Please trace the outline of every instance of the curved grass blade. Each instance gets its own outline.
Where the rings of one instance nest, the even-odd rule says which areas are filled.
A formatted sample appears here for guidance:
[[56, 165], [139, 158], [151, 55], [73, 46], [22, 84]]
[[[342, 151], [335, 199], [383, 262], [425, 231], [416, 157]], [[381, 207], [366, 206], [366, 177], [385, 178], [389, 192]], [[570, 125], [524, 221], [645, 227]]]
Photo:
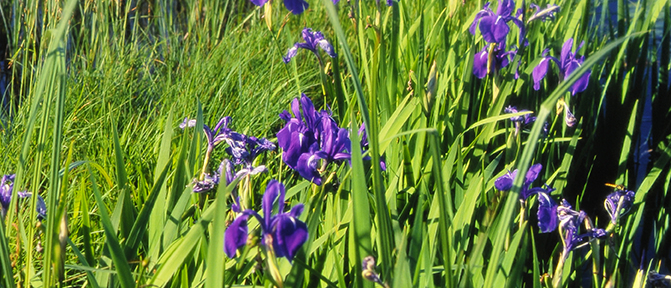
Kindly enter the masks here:
[[103, 226], [104, 233], [106, 237], [106, 242], [108, 247], [114, 264], [116, 268], [121, 287], [126, 288], [131, 288], [136, 286], [127, 260], [120, 245], [111, 221], [105, 204], [98, 189], [96, 181], [92, 171], [89, 165], [87, 165], [88, 173], [96, 203], [99, 207], [100, 215]]

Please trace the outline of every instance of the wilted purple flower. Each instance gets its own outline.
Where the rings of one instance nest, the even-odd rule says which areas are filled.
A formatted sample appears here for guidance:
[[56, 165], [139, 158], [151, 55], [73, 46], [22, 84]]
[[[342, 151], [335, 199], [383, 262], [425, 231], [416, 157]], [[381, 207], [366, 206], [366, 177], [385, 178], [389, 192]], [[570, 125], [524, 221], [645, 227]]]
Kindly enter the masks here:
[[651, 285], [651, 287], [671, 287], [671, 276], [663, 274], [661, 274], [651, 269], [648, 273], [647, 281], [645, 281]]
[[[489, 54], [489, 46], [485, 46], [480, 52], [476, 53], [474, 57], [473, 68], [473, 74], [480, 79], [484, 78], [487, 74], [493, 71], [498, 71], [503, 68], [507, 66], [517, 53], [517, 50], [505, 51], [505, 44], [499, 44], [494, 49], [494, 54], [491, 65], [489, 62], [490, 55]], [[516, 76], [518, 74], [516, 70]]]
[[320, 171], [329, 163], [338, 160], [349, 159], [351, 146], [349, 138], [349, 133], [346, 129], [338, 127], [328, 111], [324, 110], [317, 112], [311, 100], [302, 93], [301, 99], [295, 98], [292, 103], [293, 116], [285, 110], [280, 114], [280, 118], [286, 121], [286, 126], [277, 133], [278, 144], [283, 150], [282, 160], [291, 168], [297, 171], [304, 178], [316, 184], [321, 185]]
[[615, 188], [617, 189], [612, 193], [607, 196], [604, 202], [604, 206], [609, 215], [611, 219], [611, 224], [616, 224], [618, 220], [622, 215], [626, 214], [633, 204], [634, 199], [635, 195], [634, 191], [630, 191], [625, 189], [619, 189]]
[[587, 216], [584, 211], [577, 211], [573, 210], [571, 205], [563, 198], [562, 204], [557, 207], [557, 216], [559, 220], [559, 231], [563, 246], [563, 259], [567, 258], [569, 252], [586, 244], [595, 238], [602, 238], [608, 234], [605, 230], [597, 228], [593, 228], [583, 234], [579, 234], [579, 227]]
[[[249, 209], [242, 211], [240, 216], [233, 221], [225, 231], [224, 251], [230, 259], [235, 257], [236, 251], [246, 243], [248, 235], [248, 230], [247, 221], [249, 216], [256, 217], [260, 225], [262, 232], [262, 243], [266, 249], [272, 249], [277, 257], [284, 257], [291, 261], [298, 250], [308, 238], [307, 224], [297, 219], [303, 211], [303, 205], [299, 204], [295, 206], [287, 213], [284, 212], [285, 189], [283, 185], [276, 180], [271, 180], [268, 184], [262, 202], [262, 207], [264, 216], [262, 217], [255, 211]], [[273, 206], [276, 201], [278, 206], [277, 214], [273, 215]]]
[[[0, 219], [3, 218], [7, 211], [11, 202], [11, 198], [13, 190], [13, 186], [15, 177], [15, 174], [11, 174], [9, 175], [4, 175], [0, 181], [0, 204], [1, 208], [0, 215]], [[45, 202], [43, 198], [39, 194], [37, 197], [36, 210], [38, 214], [37, 216], [39, 220], [46, 219], [46, 214], [47, 210]], [[17, 195], [20, 199], [24, 199], [32, 197], [32, 193], [24, 191], [17, 191]]]
[[369, 255], [364, 258], [362, 262], [362, 274], [363, 278], [369, 281], [380, 284], [381, 286], [386, 287], [388, 286], [381, 279], [378, 273], [376, 272], [377, 268], [374, 257]]
[[520, 29], [520, 35], [524, 35], [524, 26], [520, 19], [511, 16], [515, 6], [513, 0], [499, 0], [499, 4], [495, 13], [489, 8], [490, 4], [489, 2], [486, 3], [482, 10], [477, 13], [475, 18], [469, 29], [471, 34], [475, 35], [476, 26], [478, 26], [482, 35], [484, 40], [489, 43], [503, 43], [510, 30], [510, 29], [507, 23], [511, 21], [517, 25]]
[[[285, 7], [294, 14], [300, 14], [305, 10], [307, 9], [309, 5], [306, 1], [302, 0], [284, 0]], [[251, 2], [257, 6], [261, 6], [265, 4], [269, 0], [250, 0]]]
[[333, 46], [324, 38], [323, 34], [319, 31], [313, 32], [311, 28], [304, 28], [302, 32], [302, 36], [305, 42], [303, 43], [295, 43], [287, 52], [286, 56], [283, 57], [283, 62], [288, 63], [297, 54], [298, 48], [306, 49], [313, 52], [317, 57], [320, 63], [322, 61], [317, 48], [319, 47], [325, 52], [332, 58], [336, 58], [338, 54], [336, 54]]
[[562, 255], [565, 260], [568, 257], [568, 253], [578, 246], [583, 240], [583, 235], [578, 234], [579, 227], [586, 216], [585, 211], [577, 211], [573, 210], [571, 205], [563, 198], [562, 204], [557, 207], [557, 216], [559, 220], [559, 231], [563, 246], [563, 251]]
[[196, 193], [200, 193], [209, 191], [213, 189], [219, 182], [219, 175], [215, 173], [216, 174], [205, 173], [202, 180], [196, 179], [193, 180], [193, 187], [192, 191]]
[[556, 228], [558, 223], [557, 210], [558, 206], [547, 191], [535, 191], [537, 196], [538, 202], [538, 210], [537, 214], [538, 220], [538, 226], [541, 233], [548, 233], [554, 231]]
[[[536, 118], [537, 117], [531, 116], [531, 112], [530, 114], [526, 114], [519, 116], [515, 116], [510, 118], [511, 121], [523, 125], [528, 125], [534, 122]], [[509, 107], [504, 108], [504, 113], [515, 114], [513, 113], [526, 112], [530, 112], [530, 110], [523, 109], [518, 111], [516, 107], [512, 106], [507, 106]]]
[[[529, 189], [532, 182], [535, 181], [539, 174], [542, 169], [542, 164], [533, 164], [528, 170], [525, 176], [525, 180], [520, 193], [520, 198], [525, 200], [531, 195]], [[508, 172], [502, 176], [495, 180], [495, 186], [498, 190], [503, 191], [507, 191], [511, 189], [518, 170], [516, 168], [513, 172]]]
[[[529, 113], [530, 114], [526, 114], [518, 116], [514, 116], [510, 118], [514, 125], [515, 126], [514, 135], [517, 136], [522, 128], [523, 127], [532, 124], [537, 119]], [[523, 109], [525, 110], [520, 110], [518, 111], [516, 107], [512, 106], [509, 106], [504, 109], [504, 113], [508, 113], [512, 114], [520, 112], [530, 112], [529, 110]]]
[[561, 113], [563, 110], [564, 114], [564, 118], [565, 124], [569, 127], [573, 127], [578, 121], [575, 116], [570, 110], [570, 108], [568, 104], [564, 99], [563, 97], [558, 100], [556, 105], [557, 109], [557, 114]]
[[[203, 125], [203, 130], [208, 142], [208, 151], [213, 150], [215, 146], [224, 141], [228, 142], [241, 140], [241, 135], [235, 132], [227, 126], [231, 123], [231, 117], [227, 116], [220, 119], [213, 129], [206, 125]], [[194, 127], [196, 123], [196, 119], [191, 119], [185, 118], [183, 122], [178, 126], [183, 129], [187, 127]]]
[[543, 21], [543, 22], [547, 20], [548, 18], [554, 20], [555, 16], [554, 13], [559, 11], [560, 7], [557, 5], [552, 4], [548, 4], [546, 8], [544, 9], [540, 9], [540, 7], [533, 3], [529, 6], [537, 11], [527, 20], [527, 23], [531, 22], [531, 21], [539, 19]]
[[233, 159], [232, 163], [236, 165], [243, 165], [243, 170], [247, 170], [247, 173], [254, 175], [266, 170], [265, 166], [261, 165], [257, 167], [253, 167], [253, 163], [256, 157], [262, 152], [275, 150], [276, 146], [271, 142], [264, 138], [257, 138], [253, 136], [248, 136], [240, 134], [242, 139], [238, 141], [232, 141], [225, 151], [234, 158]]
[[[571, 75], [571, 73], [581, 66], [584, 61], [584, 56], [576, 57], [576, 54], [571, 52], [573, 45], [573, 39], [571, 38], [564, 43], [562, 50], [560, 59], [550, 56], [546, 56], [548, 52], [548, 48], [543, 52], [541, 61], [533, 70], [532, 75], [534, 83], [534, 90], [540, 90], [540, 81], [544, 78], [547, 73], [550, 60], [554, 61], [559, 67], [561, 80], [565, 79]], [[589, 82], [589, 78], [592, 70], [589, 70], [581, 76], [573, 85], [570, 89], [572, 95], [585, 90]], [[580, 50], [584, 43], [583, 40], [576, 50]]]
[[[392, 6], [393, 4], [393, 0], [386, 0], [386, 3], [388, 6]], [[377, 4], [379, 7], [380, 0], [377, 0]]]

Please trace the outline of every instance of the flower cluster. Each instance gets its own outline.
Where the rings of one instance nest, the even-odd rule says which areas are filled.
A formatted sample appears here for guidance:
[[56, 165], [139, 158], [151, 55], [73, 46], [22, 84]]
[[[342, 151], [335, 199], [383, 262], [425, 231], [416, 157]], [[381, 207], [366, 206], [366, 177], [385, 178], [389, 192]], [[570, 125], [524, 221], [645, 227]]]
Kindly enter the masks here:
[[[9, 175], [4, 175], [0, 181], [0, 202], [1, 206], [0, 213], [0, 219], [3, 219], [6, 214], [10, 204], [13, 191], [14, 184], [15, 174]], [[38, 220], [46, 219], [46, 214], [47, 210], [45, 202], [43, 198], [39, 195], [37, 195], [37, 203], [36, 208]], [[17, 191], [16, 195], [21, 199], [26, 199], [31, 197], [32, 193], [24, 191]]]
[[[193, 181], [193, 192], [200, 193], [210, 191], [219, 183], [221, 175], [225, 175], [225, 179], [227, 184], [231, 183], [236, 177], [243, 177], [247, 175], [254, 175], [266, 171], [266, 167], [262, 165], [254, 167], [254, 159], [264, 151], [271, 151], [275, 149], [275, 145], [271, 142], [264, 138], [257, 138], [252, 136], [248, 136], [234, 131], [228, 127], [232, 118], [227, 116], [220, 119], [214, 129], [210, 129], [208, 125], [203, 125], [203, 130], [208, 142], [205, 158], [203, 165], [201, 176]], [[222, 142], [226, 142], [229, 146], [224, 150], [231, 156], [232, 161], [226, 159], [222, 160], [218, 170], [213, 173], [208, 173], [208, 165], [214, 148]], [[182, 129], [195, 126], [197, 120], [185, 118], [180, 125]], [[241, 165], [241, 169], [236, 174], [234, 165]]]
[[[262, 237], [262, 244], [267, 251], [272, 251], [276, 257], [284, 257], [292, 261], [298, 250], [308, 240], [308, 234], [307, 225], [298, 219], [303, 210], [303, 204], [296, 205], [288, 212], [284, 212], [285, 188], [281, 183], [275, 180], [271, 180], [267, 186], [262, 202], [263, 217], [259, 215], [256, 211], [249, 209], [240, 212], [240, 214], [228, 227], [225, 232], [224, 243], [224, 251], [229, 258], [234, 258], [237, 250], [244, 246], [247, 242], [248, 234], [248, 220], [249, 216], [255, 217], [258, 221], [260, 225]], [[276, 201], [278, 209], [276, 214], [273, 213], [273, 206]]]
[[[559, 205], [552, 198], [550, 193], [555, 190], [545, 184], [543, 188], [539, 187], [531, 188], [531, 184], [536, 180], [542, 168], [541, 164], [534, 164], [529, 169], [525, 176], [525, 180], [520, 192], [520, 197], [523, 203], [532, 195], [537, 195], [538, 203], [538, 226], [541, 233], [549, 233], [558, 229], [563, 245], [563, 259], [567, 258], [569, 252], [584, 245], [593, 239], [605, 237], [609, 231], [599, 228], [595, 228], [591, 226], [591, 221], [586, 221], [588, 218], [584, 211], [576, 211], [564, 198]], [[634, 196], [634, 192], [626, 190], [623, 186], [608, 184], [615, 187], [615, 191], [607, 196], [604, 205], [611, 218], [611, 223], [616, 224], [620, 217], [628, 211], [633, 204]], [[495, 187], [500, 190], [505, 191], [509, 190], [513, 187], [513, 182], [517, 174], [517, 169], [512, 172], [509, 171], [495, 180]], [[585, 225], [586, 229], [585, 233], [579, 233], [579, 227], [583, 222], [590, 223]]]
[[[540, 82], [546, 75], [551, 60], [556, 64], [557, 64], [560, 72], [560, 79], [565, 79], [571, 75], [577, 68], [581, 66], [584, 61], [584, 55], [579, 57], [575, 53], [571, 52], [573, 45], [573, 39], [571, 38], [564, 43], [562, 49], [560, 59], [547, 55], [549, 50], [550, 49], [545, 49], [542, 55], [542, 58], [540, 62], [533, 70], [532, 75], [534, 83], [534, 90], [540, 90]], [[571, 86], [570, 90], [572, 95], [585, 90], [588, 84], [591, 70], [589, 70], [584, 74]], [[576, 51], [583, 47], [584, 41], [577, 47]]]
[[282, 159], [289, 167], [296, 171], [304, 178], [318, 185], [322, 183], [321, 173], [330, 162], [341, 160], [350, 159], [351, 155], [349, 151], [351, 147], [348, 129], [340, 128], [331, 116], [331, 112], [326, 110], [316, 111], [312, 101], [303, 93], [300, 99], [295, 98], [291, 105], [292, 114], [285, 110], [280, 114], [280, 118], [286, 122], [285, 126], [277, 133], [278, 144], [283, 150]]

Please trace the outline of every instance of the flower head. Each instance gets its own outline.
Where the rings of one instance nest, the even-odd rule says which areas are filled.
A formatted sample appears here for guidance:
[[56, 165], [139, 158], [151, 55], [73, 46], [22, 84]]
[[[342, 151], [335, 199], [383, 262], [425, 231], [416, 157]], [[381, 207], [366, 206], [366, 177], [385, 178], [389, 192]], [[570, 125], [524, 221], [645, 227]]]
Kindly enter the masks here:
[[510, 28], [507, 23], [511, 21], [520, 28], [520, 35], [524, 35], [524, 25], [519, 19], [511, 15], [515, 7], [513, 0], [500, 0], [495, 14], [489, 7], [491, 3], [487, 2], [482, 10], [477, 13], [474, 20], [469, 29], [471, 34], [475, 35], [476, 26], [478, 27], [485, 41], [489, 43], [503, 43], [510, 30]]
[[[258, 221], [260, 225], [262, 234], [262, 243], [266, 249], [272, 249], [277, 257], [284, 257], [291, 261], [296, 254], [298, 250], [308, 239], [308, 234], [307, 225], [296, 218], [303, 212], [303, 205], [299, 204], [295, 206], [288, 212], [284, 212], [285, 188], [281, 183], [275, 180], [271, 180], [268, 184], [262, 202], [263, 218], [255, 211], [249, 209], [242, 211], [240, 216], [229, 225], [225, 232], [225, 237], [224, 250], [229, 258], [235, 257], [236, 251], [240, 248], [245, 245], [248, 235], [248, 230], [247, 221], [249, 216], [255, 217]], [[275, 202], [277, 202], [278, 211], [275, 215], [272, 210]]]
[[257, 156], [263, 152], [268, 151], [273, 151], [277, 146], [265, 138], [258, 138], [241, 134], [239, 141], [232, 141], [230, 146], [225, 150], [228, 154], [232, 156], [232, 163], [235, 165], [242, 165], [243, 169], [247, 169], [250, 174], [254, 175], [266, 170], [265, 169], [265, 165], [261, 165], [257, 167], [253, 167], [253, 163]]
[[339, 128], [331, 116], [330, 111], [324, 110], [317, 112], [311, 100], [303, 94], [300, 99], [293, 99], [292, 108], [293, 115], [285, 110], [279, 117], [286, 121], [285, 127], [277, 133], [278, 145], [283, 151], [282, 160], [291, 168], [297, 171], [304, 178], [316, 184], [321, 185], [321, 171], [328, 163], [338, 160], [350, 159], [351, 144], [348, 129]]
[[[550, 56], [546, 56], [548, 52], [548, 48], [543, 52], [541, 61], [533, 70], [532, 75], [534, 83], [534, 90], [540, 90], [540, 81], [546, 76], [550, 61], [552, 61], [559, 66], [560, 74], [560, 79], [565, 79], [571, 75], [571, 73], [581, 66], [584, 61], [584, 56], [577, 57], [575, 53], [571, 52], [573, 45], [573, 39], [571, 38], [564, 43], [562, 50], [560, 59]], [[574, 83], [570, 89], [572, 95], [585, 90], [589, 82], [589, 78], [592, 70], [588, 70]], [[583, 47], [584, 41], [577, 47], [576, 51]]]
[[[542, 164], [533, 164], [528, 170], [525, 176], [525, 180], [520, 193], [520, 199], [526, 200], [531, 194], [529, 185], [535, 181], [539, 174], [542, 169]], [[516, 169], [510, 173], [510, 171], [495, 180], [495, 187], [499, 190], [503, 191], [507, 191], [511, 189], [518, 170]]]
[[301, 43], [295, 43], [287, 52], [286, 56], [283, 57], [283, 61], [288, 64], [291, 58], [295, 57], [299, 48], [305, 49], [313, 52], [317, 57], [321, 64], [321, 58], [318, 52], [318, 47], [328, 54], [332, 59], [337, 57], [334, 48], [324, 37], [320, 31], [313, 32], [311, 28], [304, 28], [302, 32], [302, 36], [305, 42]]
[[567, 258], [569, 252], [586, 244], [593, 239], [606, 237], [607, 233], [605, 230], [597, 228], [593, 228], [583, 234], [579, 234], [579, 226], [584, 221], [587, 216], [584, 211], [577, 211], [573, 210], [571, 205], [564, 199], [563, 199], [561, 204], [557, 208], [557, 215], [559, 222], [558, 226], [563, 245], [563, 259]]
[[616, 188], [616, 190], [607, 196], [604, 202], [604, 206], [609, 215], [611, 219], [611, 224], [616, 224], [619, 219], [622, 215], [626, 214], [633, 204], [635, 193], [634, 191], [630, 191], [623, 188], [622, 189]]
[[[15, 174], [8, 175], [4, 175], [0, 181], [0, 219], [3, 218], [7, 211], [11, 202], [11, 198], [13, 191], [13, 187], [15, 176]], [[39, 220], [46, 219], [46, 214], [47, 210], [45, 201], [39, 194], [37, 200], [36, 206], [37, 216]], [[32, 197], [32, 193], [24, 191], [17, 191], [17, 195], [20, 199], [24, 199]]]
[[[515, 136], [518, 135], [522, 127], [532, 124], [536, 119], [537, 118], [530, 113], [518, 116], [514, 116], [510, 118], [510, 119], [513, 123], [515, 127], [514, 134]], [[504, 109], [504, 113], [508, 113], [512, 114], [522, 112], [530, 112], [532, 111], [526, 110], [520, 110], [518, 111], [516, 107], [512, 106], [509, 106]]]
[[200, 193], [209, 191], [213, 189], [219, 182], [219, 174], [215, 173], [214, 174], [206, 173], [205, 173], [203, 178], [202, 180], [196, 179], [194, 179], [192, 183], [193, 187], [192, 191], [196, 193]]

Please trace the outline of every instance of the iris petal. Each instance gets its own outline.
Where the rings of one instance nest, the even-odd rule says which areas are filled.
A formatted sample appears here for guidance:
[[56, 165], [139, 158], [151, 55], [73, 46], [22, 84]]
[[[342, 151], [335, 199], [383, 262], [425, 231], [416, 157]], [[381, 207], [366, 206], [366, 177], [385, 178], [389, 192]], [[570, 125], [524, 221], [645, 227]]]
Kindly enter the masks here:
[[247, 222], [248, 216], [244, 214], [233, 221], [228, 227], [225, 232], [224, 246], [224, 250], [226, 254], [229, 258], [234, 258], [237, 250], [241, 247], [245, 245], [248, 235], [248, 229]]

